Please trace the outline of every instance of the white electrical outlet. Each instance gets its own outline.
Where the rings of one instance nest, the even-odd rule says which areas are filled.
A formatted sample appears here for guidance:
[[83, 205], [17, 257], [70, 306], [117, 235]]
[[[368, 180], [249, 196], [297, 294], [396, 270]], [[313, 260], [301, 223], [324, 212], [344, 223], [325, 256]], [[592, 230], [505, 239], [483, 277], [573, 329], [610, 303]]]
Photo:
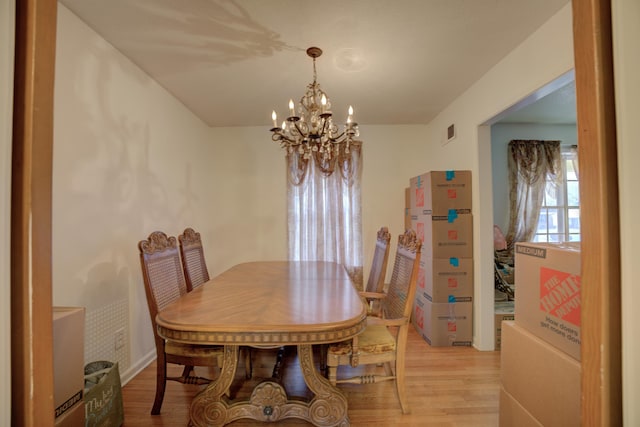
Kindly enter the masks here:
[[115, 350], [118, 350], [124, 347], [124, 328], [119, 328], [114, 334], [114, 342]]

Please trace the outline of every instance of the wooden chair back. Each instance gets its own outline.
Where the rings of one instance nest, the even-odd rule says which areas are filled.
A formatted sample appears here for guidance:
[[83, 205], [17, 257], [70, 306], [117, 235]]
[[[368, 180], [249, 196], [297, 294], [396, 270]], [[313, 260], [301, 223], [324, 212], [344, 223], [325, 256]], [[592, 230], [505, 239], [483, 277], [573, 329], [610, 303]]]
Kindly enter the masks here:
[[387, 297], [381, 301], [383, 314], [385, 318], [392, 319], [398, 319], [405, 318], [407, 324], [411, 316], [412, 306], [415, 297], [421, 253], [422, 242], [418, 239], [414, 230], [408, 229], [404, 233], [398, 237], [398, 244], [391, 278], [387, 292]]
[[176, 237], [169, 237], [162, 231], [153, 231], [147, 240], [143, 240], [138, 243], [140, 259], [148, 305], [154, 332], [157, 340], [161, 340], [157, 335], [155, 318], [158, 312], [187, 292], [186, 284], [182, 268]]
[[[397, 250], [391, 280], [386, 294], [369, 294], [379, 300], [382, 308], [382, 317], [372, 316], [367, 317], [367, 325], [364, 331], [350, 340], [330, 345], [327, 354], [328, 381], [333, 385], [346, 383], [359, 384], [368, 384], [391, 380], [395, 380], [398, 397], [403, 414], [410, 412], [405, 386], [405, 355], [409, 322], [416, 290], [422, 243], [413, 230], [407, 230], [404, 234], [399, 236]], [[340, 365], [356, 368], [362, 365], [374, 365], [384, 367], [384, 373], [366, 371], [355, 376], [338, 379], [337, 370]]]
[[[154, 401], [151, 411], [152, 415], [160, 414], [166, 387], [167, 380], [177, 381], [183, 384], [194, 384], [201, 385], [210, 383], [210, 379], [193, 375], [195, 366], [202, 366], [213, 367], [222, 365], [223, 350], [222, 346], [211, 346], [187, 344], [164, 339], [157, 333], [156, 315], [170, 304], [187, 293], [187, 288], [176, 237], [168, 237], [164, 232], [156, 231], [150, 234], [149, 239], [138, 242], [142, 272], [155, 341], [157, 355], [156, 366], [156, 389]], [[183, 365], [182, 376], [167, 376], [167, 363]]]
[[189, 292], [199, 286], [208, 281], [210, 278], [205, 259], [200, 233], [196, 232], [191, 228], [186, 228], [182, 234], [178, 236], [182, 263], [186, 280], [187, 291]]
[[387, 227], [382, 227], [377, 233], [376, 245], [370, 272], [365, 289], [368, 292], [375, 292], [379, 293], [383, 291], [390, 249], [390, 240], [391, 236]]

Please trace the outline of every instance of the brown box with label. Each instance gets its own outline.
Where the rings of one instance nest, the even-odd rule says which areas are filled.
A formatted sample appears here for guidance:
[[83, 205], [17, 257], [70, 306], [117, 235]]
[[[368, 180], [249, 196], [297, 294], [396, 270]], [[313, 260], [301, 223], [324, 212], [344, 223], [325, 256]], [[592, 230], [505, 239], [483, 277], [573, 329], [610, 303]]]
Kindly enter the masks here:
[[581, 414], [580, 392], [581, 376], [581, 363], [516, 323], [521, 315], [519, 311], [515, 321], [502, 321], [501, 380], [502, 387], [529, 413], [545, 427], [579, 427]]
[[495, 342], [495, 350], [501, 350], [502, 334], [502, 322], [508, 320], [515, 320], [515, 312], [514, 301], [505, 301], [503, 302], [494, 302], [494, 324], [495, 328], [494, 332]]
[[78, 426], [79, 419], [83, 422], [79, 425], [84, 425], [84, 404], [83, 400], [84, 380], [84, 343], [85, 309], [81, 307], [53, 307], [53, 364], [55, 427]]
[[447, 215], [451, 209], [461, 213], [471, 214], [472, 202], [471, 173], [469, 170], [464, 171], [449, 170], [445, 171], [431, 171], [410, 179], [410, 191], [411, 215]]
[[422, 257], [427, 258], [449, 258], [453, 257], [462, 258], [473, 258], [473, 218], [471, 214], [458, 214], [452, 211], [451, 215], [438, 216], [426, 215], [412, 215], [412, 229], [415, 230], [417, 237], [423, 242], [422, 253]]
[[405, 230], [410, 229], [411, 229], [411, 223], [410, 192], [410, 188], [405, 188], [405, 196], [404, 217], [404, 226]]
[[472, 320], [472, 302], [457, 302], [451, 305], [448, 303], [433, 303], [424, 298], [422, 295], [417, 295], [414, 302], [412, 321], [413, 325], [426, 342], [433, 346], [471, 346], [473, 337]]
[[517, 243], [515, 250], [515, 308], [518, 314], [516, 321], [519, 325], [580, 361], [581, 287], [580, 266], [580, 243]]
[[417, 287], [417, 293], [422, 294], [428, 301], [439, 303], [444, 303], [448, 302], [449, 296], [453, 295], [458, 302], [468, 301], [472, 301], [473, 297], [473, 258], [465, 258], [451, 257], [446, 259], [440, 258], [435, 259], [423, 257], [421, 260], [418, 274]]

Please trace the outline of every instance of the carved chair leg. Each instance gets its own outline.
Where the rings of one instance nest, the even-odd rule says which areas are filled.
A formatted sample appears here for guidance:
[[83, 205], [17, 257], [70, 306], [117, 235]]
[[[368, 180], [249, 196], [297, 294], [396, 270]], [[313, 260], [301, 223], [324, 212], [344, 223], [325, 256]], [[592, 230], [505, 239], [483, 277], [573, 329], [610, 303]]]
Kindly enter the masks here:
[[410, 410], [407, 399], [405, 386], [404, 363], [404, 357], [396, 360], [396, 385], [398, 397], [404, 415], [410, 413]]
[[157, 361], [156, 389], [155, 397], [151, 413], [153, 415], [159, 415], [163, 401], [166, 385], [166, 377], [167, 371], [166, 360], [164, 352], [158, 354]]
[[283, 364], [286, 351], [286, 347], [284, 345], [278, 349], [276, 360], [272, 373], [272, 378], [281, 381], [282, 377]]
[[385, 362], [381, 365], [383, 365], [385, 373], [385, 375], [389, 376], [393, 376], [394, 374], [394, 373], [392, 369], [391, 362]]
[[188, 378], [191, 374], [193, 372], [194, 368], [193, 366], [185, 365], [183, 369], [182, 376], [183, 380], [184, 379]]
[[320, 344], [319, 347], [320, 354], [319, 359], [320, 371], [322, 375], [327, 376], [327, 362], [326, 364], [327, 356], [328, 344]]
[[243, 349], [244, 353], [245, 369], [245, 378], [247, 379], [251, 379], [252, 377], [253, 366], [252, 363], [252, 349], [249, 347], [244, 347]]

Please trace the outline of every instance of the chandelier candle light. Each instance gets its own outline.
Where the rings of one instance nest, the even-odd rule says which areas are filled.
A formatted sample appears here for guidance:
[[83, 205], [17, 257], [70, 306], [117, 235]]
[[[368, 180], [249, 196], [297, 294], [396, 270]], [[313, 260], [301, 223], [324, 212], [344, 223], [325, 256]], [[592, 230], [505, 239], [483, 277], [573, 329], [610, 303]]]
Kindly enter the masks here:
[[342, 153], [350, 153], [349, 147], [354, 138], [359, 136], [358, 125], [353, 120], [353, 109], [350, 105], [344, 131], [340, 132], [338, 126], [333, 123], [330, 100], [317, 82], [316, 65], [316, 59], [323, 53], [319, 47], [311, 47], [306, 50], [308, 56], [313, 59], [313, 82], [308, 85], [306, 91], [299, 104], [299, 116], [296, 112], [293, 100], [289, 100], [289, 116], [278, 128], [276, 111], [272, 112], [273, 127], [271, 129], [273, 141], [280, 143], [282, 148], [286, 148], [287, 156], [297, 151], [305, 159], [309, 159], [313, 153], [319, 154], [322, 161], [328, 161]]

